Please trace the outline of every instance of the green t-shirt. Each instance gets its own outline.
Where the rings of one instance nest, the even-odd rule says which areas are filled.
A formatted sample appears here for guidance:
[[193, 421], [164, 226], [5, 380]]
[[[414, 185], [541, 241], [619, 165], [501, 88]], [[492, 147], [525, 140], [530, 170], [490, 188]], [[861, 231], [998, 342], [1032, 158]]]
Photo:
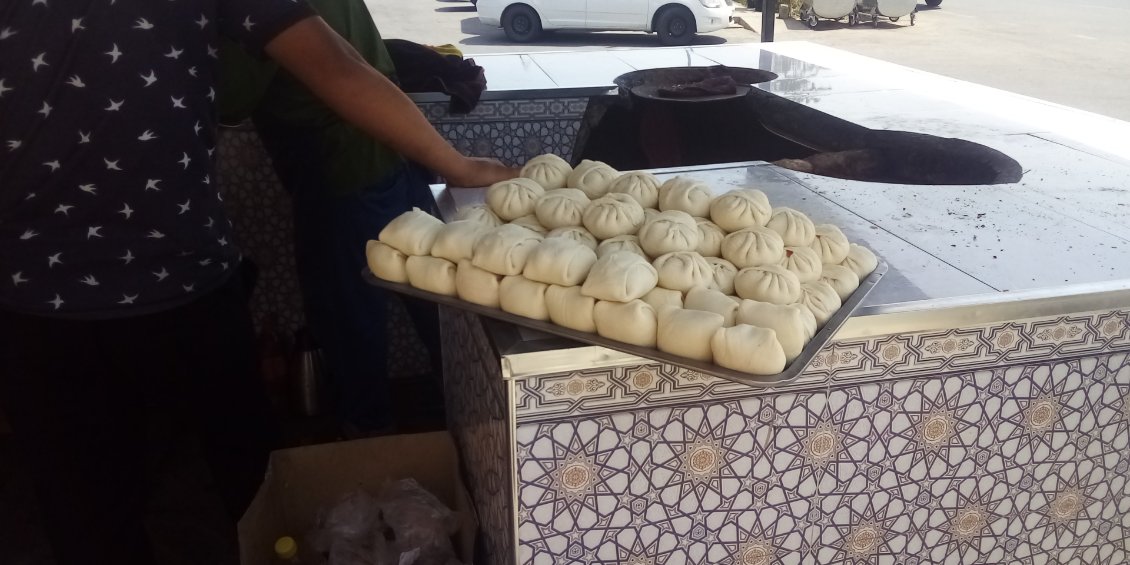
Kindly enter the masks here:
[[[238, 123], [251, 116], [257, 124], [268, 124], [310, 132], [317, 137], [315, 145], [321, 154], [310, 157], [319, 159], [325, 173], [328, 192], [335, 194], [348, 194], [379, 181], [402, 161], [398, 154], [362, 131], [344, 121], [296, 79], [273, 62], [253, 57], [232, 41], [222, 44], [219, 107], [221, 122]], [[307, 0], [310, 4], [329, 25], [355, 48], [367, 62], [386, 76], [394, 77], [395, 71], [391, 58], [363, 0]]]

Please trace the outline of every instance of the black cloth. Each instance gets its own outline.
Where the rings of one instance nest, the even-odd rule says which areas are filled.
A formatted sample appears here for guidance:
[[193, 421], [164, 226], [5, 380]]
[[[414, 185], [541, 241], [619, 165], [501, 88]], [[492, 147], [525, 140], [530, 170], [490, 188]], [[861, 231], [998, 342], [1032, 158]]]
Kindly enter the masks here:
[[466, 114], [474, 109], [487, 86], [484, 69], [476, 65], [473, 59], [464, 59], [458, 56], [442, 54], [426, 46], [400, 39], [385, 40], [385, 45], [395, 65], [397, 81], [403, 91], [409, 93], [441, 92], [451, 96], [450, 111], [454, 114]]
[[276, 445], [276, 432], [262, 385], [242, 277], [234, 276], [223, 286], [189, 304], [162, 313], [115, 320], [63, 320], [0, 312], [0, 401], [14, 431], [18, 448], [30, 465], [49, 538], [58, 564], [152, 564], [152, 551], [142, 520], [153, 478], [153, 454], [167, 438], [154, 436], [154, 430], [183, 429], [184, 433], [199, 438], [215, 485], [234, 521], [242, 514], [263, 478], [269, 450]]

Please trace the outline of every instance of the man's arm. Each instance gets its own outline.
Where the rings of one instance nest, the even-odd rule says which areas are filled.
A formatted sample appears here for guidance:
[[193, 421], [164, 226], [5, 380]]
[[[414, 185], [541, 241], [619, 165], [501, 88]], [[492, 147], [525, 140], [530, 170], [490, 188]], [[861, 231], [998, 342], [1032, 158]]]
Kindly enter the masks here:
[[373, 68], [342, 38], [319, 17], [311, 17], [300, 21], [282, 32], [265, 46], [266, 53], [292, 74], [340, 116], [408, 158], [438, 172], [453, 186], [476, 187], [515, 177], [518, 171], [492, 160], [465, 157], [439, 135], [410, 99], [384, 76]]

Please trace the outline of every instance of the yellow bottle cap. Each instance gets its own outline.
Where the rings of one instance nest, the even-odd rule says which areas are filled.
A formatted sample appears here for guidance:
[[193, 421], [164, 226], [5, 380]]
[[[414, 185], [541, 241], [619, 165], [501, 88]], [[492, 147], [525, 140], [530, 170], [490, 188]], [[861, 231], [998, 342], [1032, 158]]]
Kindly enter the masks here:
[[278, 539], [274, 545], [274, 549], [277, 556], [283, 559], [291, 559], [295, 557], [297, 553], [297, 545], [295, 540], [289, 536], [285, 536]]

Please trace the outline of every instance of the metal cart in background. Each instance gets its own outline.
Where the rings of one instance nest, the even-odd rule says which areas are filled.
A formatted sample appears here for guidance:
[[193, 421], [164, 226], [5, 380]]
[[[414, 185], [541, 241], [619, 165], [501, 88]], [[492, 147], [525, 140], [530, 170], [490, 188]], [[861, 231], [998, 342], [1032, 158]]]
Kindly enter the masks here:
[[848, 24], [853, 25], [857, 22], [856, 5], [857, 0], [803, 0], [800, 11], [800, 18], [809, 28], [816, 29], [820, 19], [833, 20], [840, 20], [847, 18]]
[[915, 25], [918, 0], [856, 0], [856, 14], [854, 23], [859, 22], [870, 21], [873, 26], [877, 26], [879, 20], [886, 17], [892, 22], [898, 22], [903, 16], [909, 16], [910, 26]]

